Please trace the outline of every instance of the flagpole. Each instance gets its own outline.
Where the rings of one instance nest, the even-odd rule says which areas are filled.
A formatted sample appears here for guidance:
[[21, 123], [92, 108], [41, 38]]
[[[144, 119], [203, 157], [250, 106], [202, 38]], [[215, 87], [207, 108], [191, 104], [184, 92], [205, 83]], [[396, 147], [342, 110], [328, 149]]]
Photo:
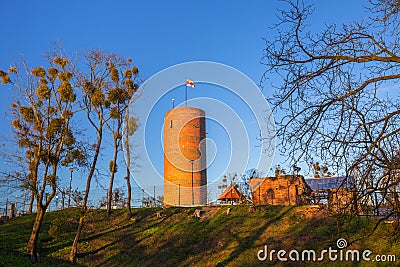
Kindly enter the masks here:
[[185, 105], [187, 108], [187, 78], [185, 78]]

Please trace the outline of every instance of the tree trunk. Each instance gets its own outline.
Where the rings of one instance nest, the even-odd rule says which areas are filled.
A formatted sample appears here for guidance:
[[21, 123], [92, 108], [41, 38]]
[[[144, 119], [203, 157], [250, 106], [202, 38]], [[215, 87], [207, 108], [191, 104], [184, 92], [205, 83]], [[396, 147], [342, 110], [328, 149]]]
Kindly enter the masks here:
[[81, 212], [77, 232], [75, 237], [73, 243], [71, 250], [70, 259], [71, 263], [76, 261], [77, 252], [77, 248], [81, 233], [83, 228], [84, 220], [87, 210], [87, 204], [90, 188], [91, 180], [94, 174], [96, 167], [96, 165], [100, 150], [102, 141], [102, 125], [100, 125], [99, 128], [95, 153], [93, 160], [87, 180], [86, 186], [85, 193], [81, 209]]
[[126, 130], [126, 134], [127, 134], [125, 141], [126, 157], [126, 173], [127, 193], [127, 214], [129, 220], [132, 216], [131, 205], [131, 192], [130, 173], [131, 157], [130, 153], [129, 136], [128, 132], [129, 116], [126, 123], [127, 127]]
[[109, 184], [107, 204], [107, 215], [109, 216], [111, 213], [111, 205], [113, 194], [112, 195], [113, 189], [113, 182], [114, 180], [117, 163], [116, 164], [117, 159], [117, 155], [118, 151], [117, 141], [115, 137], [114, 138], [114, 148], [113, 163], [111, 171], [110, 184]]
[[[35, 221], [32, 230], [31, 235], [26, 248], [27, 252], [30, 256], [32, 263], [37, 263], [39, 260], [39, 256], [37, 251], [37, 247], [38, 239], [43, 220], [46, 210], [49, 206], [52, 200], [55, 195], [57, 187], [55, 183], [51, 184], [52, 192], [48, 195], [45, 193], [47, 184], [45, 178], [40, 190], [40, 192], [38, 195], [31, 193], [36, 199], [36, 203], [37, 211]], [[49, 162], [51, 161], [47, 161], [44, 167], [44, 177], [46, 177], [48, 172]], [[56, 178], [57, 170], [57, 163], [53, 163], [53, 170], [52, 175]], [[33, 199], [31, 198], [31, 204], [33, 203]], [[60, 154], [58, 154], [58, 158], [60, 158]], [[42, 203], [44, 199], [44, 204]], [[31, 209], [31, 205], [29, 208]]]
[[78, 244], [83, 227], [84, 221], [84, 216], [83, 214], [82, 216], [83, 212], [80, 217], [77, 231], [76, 235], [74, 239], [71, 251], [70, 258], [71, 262], [75, 262], [76, 260], [77, 250]]
[[129, 220], [132, 216], [131, 205], [131, 192], [130, 175], [130, 171], [129, 166], [128, 164], [127, 171], [126, 181], [127, 183], [127, 214]]
[[40, 206], [42, 205], [37, 205], [37, 212], [36, 217], [31, 234], [31, 235], [26, 248], [26, 251], [30, 256], [32, 263], [37, 263], [39, 259], [38, 260], [37, 245], [38, 238], [40, 231], [40, 230], [45, 213], [46, 207]]

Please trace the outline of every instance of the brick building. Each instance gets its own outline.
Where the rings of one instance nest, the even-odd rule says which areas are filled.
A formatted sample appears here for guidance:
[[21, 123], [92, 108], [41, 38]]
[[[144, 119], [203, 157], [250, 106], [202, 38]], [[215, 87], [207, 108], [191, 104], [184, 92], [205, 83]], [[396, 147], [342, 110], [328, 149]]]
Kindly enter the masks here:
[[311, 189], [305, 181], [303, 175], [288, 175], [284, 174], [273, 177], [257, 178], [251, 178], [248, 182], [251, 188], [252, 194], [253, 204], [280, 205], [304, 205], [309, 203], [311, 193]]

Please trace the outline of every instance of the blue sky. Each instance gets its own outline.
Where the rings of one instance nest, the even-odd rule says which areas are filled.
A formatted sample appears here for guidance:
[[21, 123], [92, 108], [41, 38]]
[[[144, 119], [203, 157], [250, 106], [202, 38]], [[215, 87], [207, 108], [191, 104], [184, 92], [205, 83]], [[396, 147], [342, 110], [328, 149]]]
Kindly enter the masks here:
[[[272, 38], [276, 31], [271, 28], [276, 20], [275, 13], [277, 8], [284, 8], [285, 4], [279, 1], [141, 1], [22, 1], [5, 1], [0, 12], [0, 69], [6, 69], [14, 62], [18, 62], [22, 54], [31, 66], [44, 64], [43, 55], [50, 49], [52, 41], [61, 40], [69, 53], [90, 48], [98, 48], [132, 58], [134, 62], [139, 68], [143, 81], [167, 67], [181, 63], [198, 60], [219, 62], [236, 68], [258, 84], [265, 69], [260, 63], [264, 42], [261, 38]], [[363, 16], [363, 5], [365, 1], [355, 0], [349, 1], [340, 0], [336, 1], [310, 1], [316, 4], [316, 10], [311, 21], [311, 26], [317, 30], [327, 23], [335, 22], [339, 24], [357, 19]], [[2, 100], [0, 104], [0, 111], [3, 115], [9, 106], [11, 97], [10, 92], [2, 88]], [[3, 135], [9, 131], [9, 122], [1, 115], [0, 122]], [[117, 186], [124, 184], [122, 171], [118, 176]], [[265, 96], [271, 95], [271, 89], [267, 87], [262, 90]], [[74, 180], [74, 187], [84, 185]], [[278, 156], [275, 165], [283, 159]], [[170, 107], [166, 106], [165, 111]]]

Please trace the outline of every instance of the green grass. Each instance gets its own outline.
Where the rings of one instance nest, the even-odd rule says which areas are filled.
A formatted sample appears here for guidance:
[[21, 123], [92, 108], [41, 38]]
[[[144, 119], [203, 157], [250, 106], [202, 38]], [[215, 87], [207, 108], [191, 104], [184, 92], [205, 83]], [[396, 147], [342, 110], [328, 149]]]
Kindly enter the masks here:
[[[133, 210], [133, 218], [128, 220], [125, 215], [125, 210], [115, 210], [108, 218], [103, 210], [89, 211], [79, 247], [79, 258], [75, 265], [69, 263], [68, 258], [77, 225], [78, 211], [72, 209], [47, 213], [45, 217], [39, 241], [40, 262], [37, 266], [201, 266], [394, 266], [394, 264], [378, 265], [374, 262], [326, 262], [321, 263], [303, 262], [280, 262], [276, 260], [261, 262], [257, 260], [257, 252], [266, 245], [271, 249], [299, 250], [312, 249], [319, 251], [329, 247], [336, 248], [336, 240], [341, 237], [346, 239], [350, 242], [358, 239], [365, 231], [365, 221], [353, 220], [344, 226], [339, 224], [338, 217], [322, 211], [306, 212], [307, 208], [301, 207], [260, 206], [254, 211], [250, 211], [248, 206], [233, 206], [229, 215], [225, 214], [228, 206], [219, 206], [215, 207], [203, 207], [202, 219], [196, 219], [193, 215], [195, 208], [150, 208]], [[0, 266], [30, 266], [29, 258], [23, 253], [36, 215], [33, 214], [17, 218], [0, 225]], [[371, 236], [352, 243], [350, 249], [369, 249], [379, 254], [394, 254], [400, 258], [400, 245], [393, 242], [385, 235], [387, 228], [394, 225], [383, 225]], [[157, 218], [156, 212], [162, 212], [163, 218]]]

